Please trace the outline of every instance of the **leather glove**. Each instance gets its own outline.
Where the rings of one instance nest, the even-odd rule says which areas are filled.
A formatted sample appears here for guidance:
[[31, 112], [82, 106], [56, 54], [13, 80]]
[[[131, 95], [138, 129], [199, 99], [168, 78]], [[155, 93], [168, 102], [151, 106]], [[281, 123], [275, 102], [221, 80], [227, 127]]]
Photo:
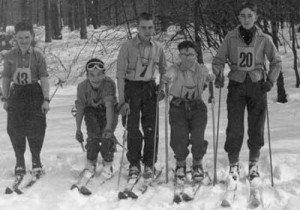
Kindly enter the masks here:
[[224, 86], [224, 76], [218, 75], [215, 80], [215, 87], [218, 88], [223, 88]]
[[272, 89], [273, 85], [273, 83], [267, 80], [267, 81], [262, 82], [261, 87], [261, 88], [264, 93], [268, 92]]
[[106, 129], [103, 131], [102, 138], [108, 139], [112, 139], [113, 138], [113, 134], [112, 130], [108, 129]]
[[77, 130], [76, 133], [75, 139], [80, 143], [84, 142], [84, 140], [83, 135], [81, 130]]

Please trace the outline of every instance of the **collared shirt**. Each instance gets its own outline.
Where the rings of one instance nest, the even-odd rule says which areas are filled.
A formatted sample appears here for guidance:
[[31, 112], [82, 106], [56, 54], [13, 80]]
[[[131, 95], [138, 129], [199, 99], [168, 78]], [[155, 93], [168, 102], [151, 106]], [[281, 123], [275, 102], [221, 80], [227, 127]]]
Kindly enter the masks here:
[[135, 80], [140, 81], [138, 80], [145, 81], [139, 76], [141, 75], [136, 75], [137, 69], [138, 64], [140, 59], [143, 66], [143, 58], [145, 58], [145, 62], [153, 62], [152, 71], [152, 75], [148, 75], [146, 80], [150, 80], [156, 78], [158, 71], [161, 75], [165, 73], [166, 66], [166, 60], [164, 52], [162, 46], [157, 42], [151, 39], [150, 46], [150, 50], [144, 47], [137, 34], [133, 39], [127, 41], [122, 45], [118, 55], [117, 64], [117, 69], [116, 78], [125, 78], [129, 80]]
[[6, 54], [4, 64], [4, 69], [2, 75], [5, 78], [13, 79], [12, 78], [18, 67], [19, 68], [29, 68], [29, 64], [30, 66], [31, 77], [32, 83], [36, 82], [42, 77], [48, 77], [49, 75], [47, 71], [47, 68], [45, 59], [42, 53], [37, 49], [33, 47], [30, 47], [28, 51], [24, 54], [23, 55], [19, 47], [15, 48], [14, 48]]
[[165, 76], [169, 78], [171, 81], [170, 91], [169, 92], [172, 96], [188, 100], [194, 100], [201, 99], [204, 85], [208, 82], [213, 80], [216, 77], [212, 74], [210, 74], [207, 68], [204, 64], [200, 64], [196, 62], [191, 68], [187, 68], [183, 67], [180, 63], [178, 64], [174, 64], [167, 69]]
[[107, 77], [105, 77], [102, 82], [99, 88], [97, 89], [93, 89], [88, 79], [85, 80], [79, 84], [78, 83], [77, 92], [77, 98], [75, 102], [77, 110], [81, 109], [82, 110], [86, 107], [88, 106], [93, 107], [98, 107], [102, 105], [105, 106], [106, 101], [107, 102], [112, 102], [114, 105], [116, 102], [116, 87], [115, 83], [111, 78]]
[[[240, 35], [238, 28], [241, 26], [237, 26], [236, 28], [227, 34], [225, 38], [216, 55], [213, 59], [212, 63], [212, 67], [214, 74], [219, 75], [219, 73], [223, 71], [225, 63], [229, 62], [230, 71], [228, 75], [229, 79], [239, 82], [244, 82], [247, 74], [248, 74], [253, 82], [256, 82], [264, 78], [264, 70], [265, 56], [270, 62], [269, 71], [267, 76], [270, 81], [274, 83], [277, 79], [280, 72], [282, 68], [282, 62], [279, 53], [274, 45], [270, 36], [264, 33], [258, 27], [256, 33], [249, 45], [246, 44]], [[245, 71], [238, 67], [238, 65], [243, 66], [249, 66], [252, 68]], [[252, 49], [254, 50], [242, 51], [238, 49], [248, 49], [246, 48]]]

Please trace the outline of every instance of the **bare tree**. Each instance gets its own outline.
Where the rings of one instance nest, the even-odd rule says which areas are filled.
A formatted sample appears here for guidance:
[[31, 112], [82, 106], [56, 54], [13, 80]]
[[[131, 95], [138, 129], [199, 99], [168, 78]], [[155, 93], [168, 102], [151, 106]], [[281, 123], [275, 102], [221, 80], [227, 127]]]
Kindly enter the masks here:
[[22, 19], [24, 19], [30, 23], [31, 25], [32, 23], [32, 0], [23, 0], [22, 3], [23, 4], [22, 7]]
[[80, 20], [80, 35], [81, 39], [87, 39], [87, 21], [86, 8], [86, 4], [85, 0], [77, 0], [79, 6]]
[[49, 0], [45, 0], [43, 1], [44, 5], [43, 4], [44, 8], [44, 14], [45, 30], [45, 42], [51, 42], [52, 40], [52, 32], [51, 28], [50, 13], [50, 2]]
[[50, 6], [51, 12], [51, 18], [52, 34], [52, 38], [55, 39], [62, 39], [62, 35], [61, 32], [62, 28], [61, 19], [61, 0], [51, 0]]
[[2, 30], [5, 31], [6, 31], [7, 21], [8, 4], [8, 0], [2, 0], [1, 5], [1, 22]]

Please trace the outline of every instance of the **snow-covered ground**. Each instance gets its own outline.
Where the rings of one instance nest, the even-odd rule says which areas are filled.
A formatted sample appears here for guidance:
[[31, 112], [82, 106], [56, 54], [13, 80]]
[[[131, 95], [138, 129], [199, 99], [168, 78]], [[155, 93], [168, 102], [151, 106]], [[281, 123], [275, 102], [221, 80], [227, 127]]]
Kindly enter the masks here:
[[[68, 80], [63, 88], [59, 88], [51, 104], [51, 109], [47, 116], [47, 130], [42, 155], [42, 160], [47, 174], [23, 195], [5, 195], [3, 190], [13, 182], [13, 171], [15, 163], [15, 159], [12, 147], [6, 131], [6, 113], [1, 107], [0, 112], [0, 209], [7, 210], [66, 210], [70, 209], [77, 210], [93, 210], [97, 209], [106, 210], [114, 209], [119, 210], [138, 209], [161, 210], [191, 209], [203, 210], [222, 209], [220, 205], [225, 186], [224, 184], [204, 186], [200, 189], [194, 201], [178, 205], [172, 204], [173, 190], [172, 178], [173, 174], [169, 172], [169, 184], [164, 183], [149, 189], [147, 193], [136, 200], [125, 200], [119, 201], [117, 197], [118, 168], [122, 152], [120, 146], [115, 154], [115, 167], [117, 171], [113, 179], [98, 187], [97, 176], [90, 184], [93, 194], [88, 197], [82, 196], [78, 192], [70, 190], [70, 186], [76, 181], [85, 163], [85, 154], [75, 139], [75, 120], [71, 114], [72, 109], [76, 95], [76, 86], [86, 75], [80, 75], [87, 59], [93, 54], [108, 63], [110, 67], [108, 74], [114, 78], [114, 63], [117, 45], [123, 40], [113, 41], [123, 33], [113, 33], [113, 37], [107, 32], [89, 30], [90, 38], [93, 34], [95, 40], [102, 41], [96, 45], [91, 41], [86, 46], [84, 41], [79, 39], [79, 32], [70, 33], [64, 28], [64, 41], [54, 41], [50, 44], [40, 43], [46, 54], [48, 63], [52, 75], [51, 79], [52, 83], [51, 92], [53, 93], [56, 87], [53, 85], [56, 77]], [[271, 141], [273, 158], [274, 180], [275, 187], [271, 187], [271, 182], [268, 143], [268, 133], [266, 128], [265, 137], [265, 146], [261, 153], [260, 170], [262, 181], [261, 187], [262, 205], [256, 209], [281, 210], [298, 210], [300, 205], [300, 150], [300, 96], [299, 89], [295, 88], [295, 74], [292, 68], [292, 55], [290, 49], [286, 55], [282, 47], [281, 51], [286, 90], [288, 94], [288, 103], [282, 104], [276, 103], [276, 86], [268, 95]], [[221, 96], [221, 113], [217, 171], [219, 181], [225, 180], [228, 170], [227, 154], [223, 150], [227, 122], [226, 103], [227, 89], [223, 88]], [[248, 150], [246, 142], [248, 135], [245, 131], [245, 140], [240, 157], [242, 166], [241, 173], [241, 181], [237, 199], [231, 209], [248, 209], [248, 201], [249, 188], [245, 178], [247, 172]], [[206, 138], [209, 142], [208, 152], [204, 159], [207, 168], [212, 177], [213, 169], [213, 154], [212, 149], [213, 141], [211, 104], [207, 104], [209, 118], [206, 133]], [[165, 165], [165, 103], [160, 102], [160, 136], [158, 165]], [[128, 163], [125, 157], [121, 180], [121, 190], [125, 183], [127, 173]], [[115, 133], [121, 143], [124, 130], [120, 122]], [[169, 147], [169, 168], [174, 168], [174, 160], [172, 151]], [[29, 149], [26, 150], [26, 157], [27, 169], [31, 167], [31, 159]], [[216, 103], [214, 108], [216, 117], [218, 107], [219, 91], [215, 90]], [[211, 54], [207, 53], [205, 59], [206, 64], [210, 69]], [[204, 94], [204, 101], [208, 99], [208, 90]], [[37, 35], [43, 36], [42, 32], [38, 30]], [[191, 156], [187, 161], [191, 164]], [[67, 74], [71, 68], [71, 75]], [[166, 178], [162, 175], [161, 180]], [[62, 64], [67, 68], [64, 70]]]

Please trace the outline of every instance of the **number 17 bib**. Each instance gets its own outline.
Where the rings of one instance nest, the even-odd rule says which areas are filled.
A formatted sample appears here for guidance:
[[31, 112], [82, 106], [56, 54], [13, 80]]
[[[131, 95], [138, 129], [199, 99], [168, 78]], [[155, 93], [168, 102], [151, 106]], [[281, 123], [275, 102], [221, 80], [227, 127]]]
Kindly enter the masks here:
[[250, 71], [254, 69], [255, 63], [255, 51], [254, 47], [238, 47], [238, 62], [237, 64], [238, 70], [246, 71]]

